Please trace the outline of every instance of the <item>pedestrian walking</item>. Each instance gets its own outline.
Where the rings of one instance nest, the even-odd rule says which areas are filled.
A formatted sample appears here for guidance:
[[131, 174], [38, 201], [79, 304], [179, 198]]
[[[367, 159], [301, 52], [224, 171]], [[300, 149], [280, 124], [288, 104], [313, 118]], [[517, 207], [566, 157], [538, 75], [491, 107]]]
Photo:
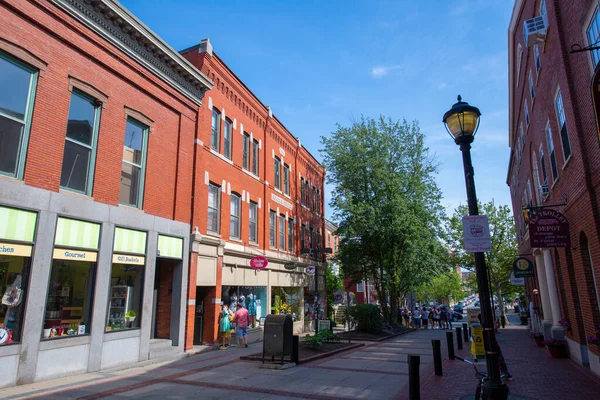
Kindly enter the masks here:
[[442, 307], [441, 311], [440, 312], [440, 317], [441, 325], [442, 325], [441, 329], [448, 329], [448, 312], [446, 308], [447, 307]]
[[407, 328], [411, 327], [410, 326], [410, 315], [409, 310], [405, 307], [402, 311], [402, 317], [404, 322], [404, 326]]
[[423, 326], [423, 329], [427, 330], [428, 328], [428, 322], [430, 311], [425, 307], [424, 306], [421, 314]]
[[434, 308], [432, 311], [432, 329], [435, 329], [437, 325], [438, 330], [439, 328], [440, 330], [440, 312], [438, 308]]
[[247, 340], [247, 328], [249, 324], [249, 315], [248, 311], [244, 308], [242, 303], [238, 301], [237, 305], [237, 309], [234, 316], [234, 321], [236, 324], [236, 331], [240, 347], [248, 347]]
[[421, 312], [418, 307], [415, 307], [415, 310], [413, 314], [413, 327], [416, 329], [420, 329], [421, 327]]

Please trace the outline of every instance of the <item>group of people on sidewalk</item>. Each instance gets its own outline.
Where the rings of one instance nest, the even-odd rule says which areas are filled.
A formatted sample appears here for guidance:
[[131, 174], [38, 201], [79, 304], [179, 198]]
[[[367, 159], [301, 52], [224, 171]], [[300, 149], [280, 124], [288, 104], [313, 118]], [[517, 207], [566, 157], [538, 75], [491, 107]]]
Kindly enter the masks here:
[[234, 325], [238, 341], [239, 347], [248, 347], [247, 340], [247, 327], [248, 329], [250, 319], [248, 311], [241, 302], [237, 302], [237, 309], [234, 314], [231, 309], [226, 305], [223, 304], [220, 317], [220, 331], [222, 342], [221, 349], [225, 349], [230, 345], [229, 341], [231, 337], [231, 331]]
[[441, 307], [415, 307], [414, 311], [411, 311], [406, 307], [401, 310], [402, 317], [404, 322], [404, 326], [408, 328], [423, 329], [429, 329], [430, 324], [432, 329], [452, 329], [452, 314], [450, 310], [444, 306]]

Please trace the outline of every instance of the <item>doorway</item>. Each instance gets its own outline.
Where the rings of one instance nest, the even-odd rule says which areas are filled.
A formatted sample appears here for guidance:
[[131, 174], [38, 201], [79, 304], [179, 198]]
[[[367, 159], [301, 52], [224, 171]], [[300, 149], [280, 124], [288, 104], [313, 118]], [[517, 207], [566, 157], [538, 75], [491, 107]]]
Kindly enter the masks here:
[[157, 258], [155, 274], [153, 303], [152, 334], [152, 339], [172, 339], [171, 334], [173, 295], [174, 270], [176, 265], [179, 261]]
[[196, 301], [194, 323], [194, 332], [193, 345], [203, 345], [204, 311], [205, 307], [204, 306], [205, 297], [206, 293], [205, 288], [201, 287], [196, 287]]

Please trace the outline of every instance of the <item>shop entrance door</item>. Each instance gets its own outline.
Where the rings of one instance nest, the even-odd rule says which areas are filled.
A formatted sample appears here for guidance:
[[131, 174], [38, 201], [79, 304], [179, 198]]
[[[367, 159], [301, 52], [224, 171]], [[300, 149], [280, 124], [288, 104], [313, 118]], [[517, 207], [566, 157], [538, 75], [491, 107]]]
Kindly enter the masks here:
[[171, 339], [172, 306], [173, 298], [173, 280], [175, 263], [173, 260], [157, 258], [156, 265], [154, 288], [154, 301], [152, 338], [159, 339]]
[[195, 312], [194, 331], [194, 335], [193, 344], [198, 345], [202, 345], [203, 339], [203, 331], [204, 309], [204, 305], [205, 291], [203, 287], [196, 287], [196, 301]]

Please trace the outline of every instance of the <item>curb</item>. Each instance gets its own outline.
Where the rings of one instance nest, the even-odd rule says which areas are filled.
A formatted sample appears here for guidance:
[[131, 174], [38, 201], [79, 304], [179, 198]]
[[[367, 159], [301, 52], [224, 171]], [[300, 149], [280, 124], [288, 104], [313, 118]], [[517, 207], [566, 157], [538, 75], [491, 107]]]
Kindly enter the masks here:
[[[305, 358], [306, 359], [299, 360], [298, 365], [304, 364], [325, 358], [329, 357], [342, 352], [357, 349], [355, 348], [363, 347], [365, 343], [355, 343], [345, 347], [337, 349], [331, 351], [316, 355]], [[239, 360], [250, 361], [262, 361], [262, 356], [251, 355], [247, 356], [241, 356]]]

